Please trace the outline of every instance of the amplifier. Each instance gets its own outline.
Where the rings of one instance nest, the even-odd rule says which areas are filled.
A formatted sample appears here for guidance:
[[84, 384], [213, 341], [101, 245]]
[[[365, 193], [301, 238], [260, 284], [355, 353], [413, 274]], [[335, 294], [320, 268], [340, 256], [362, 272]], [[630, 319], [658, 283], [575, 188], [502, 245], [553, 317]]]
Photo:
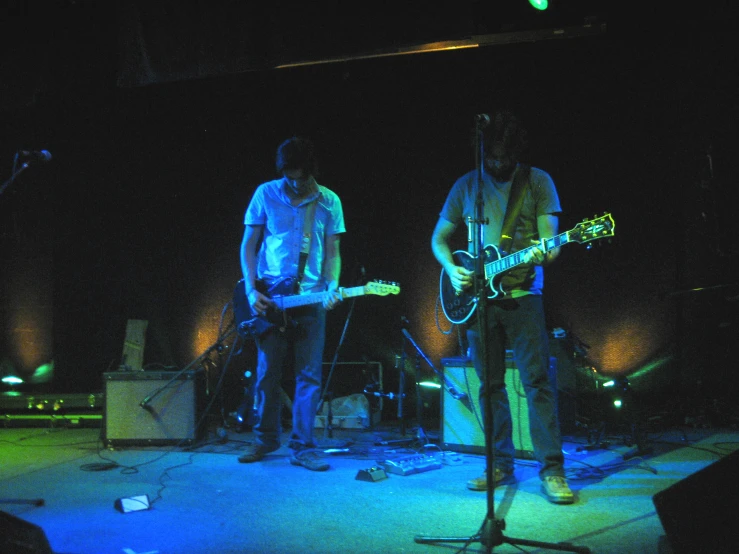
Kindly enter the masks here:
[[[105, 405], [103, 419], [103, 441], [106, 446], [140, 446], [178, 444], [190, 444], [202, 438], [205, 429], [203, 413], [205, 396], [205, 376], [202, 370], [179, 372], [122, 371], [103, 373]], [[145, 408], [140, 404], [146, 400]]]
[[[480, 381], [470, 359], [465, 357], [454, 357], [441, 359], [445, 379], [459, 391], [466, 394], [467, 398], [463, 400], [454, 399], [445, 389], [442, 398], [442, 419], [441, 440], [444, 448], [455, 451], [479, 454], [484, 454], [485, 448], [482, 407], [479, 402]], [[529, 427], [528, 403], [518, 369], [513, 362], [512, 354], [509, 350], [506, 357], [505, 383], [511, 411], [513, 441], [515, 450], [514, 455], [520, 458], [533, 459], [533, 447]], [[549, 376], [554, 386], [556, 383], [556, 358], [551, 357], [550, 361]]]

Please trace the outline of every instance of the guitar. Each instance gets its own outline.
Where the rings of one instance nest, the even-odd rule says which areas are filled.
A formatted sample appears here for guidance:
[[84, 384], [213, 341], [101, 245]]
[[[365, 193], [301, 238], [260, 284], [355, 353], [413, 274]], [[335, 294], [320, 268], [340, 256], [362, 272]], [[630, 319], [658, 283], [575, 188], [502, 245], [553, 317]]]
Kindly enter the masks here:
[[[286, 315], [285, 310], [302, 306], [322, 303], [327, 293], [325, 291], [305, 294], [295, 294], [296, 282], [294, 277], [289, 277], [278, 281], [270, 286], [258, 279], [255, 285], [256, 289], [272, 299], [277, 307], [270, 307], [264, 315], [253, 315], [246, 294], [243, 278], [238, 282], [235, 288], [233, 298], [233, 309], [239, 335], [243, 338], [259, 338], [275, 326], [282, 332], [294, 326], [294, 322]], [[366, 295], [376, 295], [385, 296], [391, 294], [397, 295], [400, 291], [400, 287], [394, 283], [388, 283], [381, 281], [372, 281], [363, 286], [345, 288], [339, 288], [342, 299]]]
[[[501, 285], [502, 276], [507, 271], [523, 263], [532, 249], [539, 248], [546, 252], [552, 249], [572, 242], [583, 243], [614, 236], [615, 230], [615, 222], [610, 214], [606, 214], [591, 220], [585, 220], [570, 230], [548, 239], [542, 239], [540, 243], [502, 257], [499, 249], [493, 245], [486, 245], [483, 250], [483, 260], [485, 280], [490, 292], [487, 297], [491, 299], [507, 294]], [[452, 285], [448, 274], [442, 269], [440, 279], [440, 291], [441, 303], [444, 314], [450, 322], [457, 324], [464, 323], [472, 316], [477, 306], [477, 300], [471, 287], [462, 291], [457, 291]], [[476, 257], [466, 251], [458, 250], [453, 253], [455, 264], [475, 272]]]

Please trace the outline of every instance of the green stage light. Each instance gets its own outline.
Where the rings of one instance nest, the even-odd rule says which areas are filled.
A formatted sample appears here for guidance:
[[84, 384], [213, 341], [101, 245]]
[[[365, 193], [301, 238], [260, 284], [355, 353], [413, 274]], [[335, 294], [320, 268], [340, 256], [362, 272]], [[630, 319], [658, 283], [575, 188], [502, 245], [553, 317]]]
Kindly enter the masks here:
[[52, 360], [51, 362], [43, 364], [36, 368], [29, 381], [34, 384], [39, 384], [51, 382], [53, 378], [54, 372], [54, 361]]
[[2, 378], [2, 382], [11, 386], [19, 385], [24, 383], [23, 379], [14, 375], [10, 375]]
[[548, 7], [548, 0], [529, 0], [530, 5], [534, 8], [541, 11], [546, 10]]

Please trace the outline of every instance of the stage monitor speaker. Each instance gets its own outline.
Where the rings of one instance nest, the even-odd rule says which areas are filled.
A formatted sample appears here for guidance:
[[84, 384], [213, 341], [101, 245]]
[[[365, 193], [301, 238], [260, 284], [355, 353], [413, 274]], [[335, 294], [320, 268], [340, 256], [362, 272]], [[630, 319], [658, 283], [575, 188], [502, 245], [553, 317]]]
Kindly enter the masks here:
[[203, 370], [182, 372], [123, 371], [104, 373], [105, 398], [104, 421], [104, 443], [108, 446], [139, 446], [181, 444], [191, 444], [202, 437], [205, 427], [202, 416], [205, 396], [205, 379]]
[[[444, 448], [455, 451], [479, 454], [484, 454], [485, 446], [481, 406], [478, 401], [481, 384], [470, 359], [465, 357], [442, 358], [442, 367], [445, 378], [458, 391], [466, 394], [465, 400], [457, 400], [445, 390], [442, 397], [442, 419], [441, 440]], [[516, 458], [533, 459], [533, 448], [529, 426], [528, 404], [520, 374], [513, 361], [510, 350], [506, 358], [506, 366], [505, 381], [512, 418], [512, 434]], [[556, 358], [550, 358], [550, 378], [556, 391]]]
[[739, 451], [736, 451], [657, 493], [653, 497], [653, 503], [666, 534], [671, 551], [676, 554], [704, 552], [719, 553], [736, 551], [739, 540], [739, 528], [736, 524], [737, 520], [737, 500], [739, 496], [739, 482], [736, 477], [739, 469]]
[[50, 544], [42, 528], [35, 524], [31, 523], [0, 510], [0, 551], [4, 554], [53, 554]]

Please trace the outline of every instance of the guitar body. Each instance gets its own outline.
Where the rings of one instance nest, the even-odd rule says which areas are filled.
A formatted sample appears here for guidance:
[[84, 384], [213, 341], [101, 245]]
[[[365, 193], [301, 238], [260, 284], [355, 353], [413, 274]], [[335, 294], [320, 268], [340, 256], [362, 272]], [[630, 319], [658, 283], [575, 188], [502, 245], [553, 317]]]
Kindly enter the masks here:
[[[600, 239], [613, 237], [615, 233], [615, 223], [611, 214], [607, 213], [602, 216], [579, 223], [572, 229], [553, 237], [543, 239], [538, 243], [503, 257], [497, 247], [490, 245], [484, 247], [482, 253], [483, 272], [486, 283], [480, 283], [480, 286], [487, 286], [487, 298], [493, 299], [506, 294], [501, 285], [502, 278], [510, 270], [530, 260], [529, 254], [536, 248], [546, 252], [569, 243], [585, 243]], [[455, 291], [446, 272], [442, 269], [440, 279], [440, 298], [443, 311], [448, 320], [454, 324], [464, 323], [472, 316], [477, 306], [477, 299], [474, 294], [474, 287], [461, 291]], [[459, 250], [454, 252], [452, 256], [455, 264], [476, 273], [478, 259], [466, 251]]]
[[[465, 323], [473, 314], [478, 304], [474, 294], [474, 286], [458, 292], [452, 285], [448, 274], [442, 269], [440, 280], [440, 291], [442, 310], [449, 321], [455, 324]], [[502, 274], [485, 275], [486, 282], [480, 286], [487, 286], [486, 294], [488, 298], [492, 299], [506, 294], [501, 285]], [[455, 264], [474, 272], [476, 268], [476, 257], [466, 251], [458, 250], [453, 253]], [[494, 245], [487, 245], [483, 250], [483, 263], [488, 264], [501, 258], [500, 252]]]
[[[273, 328], [277, 328], [284, 332], [295, 325], [294, 321], [286, 316], [284, 311], [270, 307], [264, 315], [254, 315], [247, 300], [243, 278], [237, 284], [234, 290], [233, 301], [233, 309], [238, 332], [242, 338], [259, 338]], [[261, 293], [271, 298], [277, 298], [294, 294], [297, 288], [295, 278], [289, 277], [276, 282], [271, 287], [259, 279], [255, 283], [256, 289]]]

